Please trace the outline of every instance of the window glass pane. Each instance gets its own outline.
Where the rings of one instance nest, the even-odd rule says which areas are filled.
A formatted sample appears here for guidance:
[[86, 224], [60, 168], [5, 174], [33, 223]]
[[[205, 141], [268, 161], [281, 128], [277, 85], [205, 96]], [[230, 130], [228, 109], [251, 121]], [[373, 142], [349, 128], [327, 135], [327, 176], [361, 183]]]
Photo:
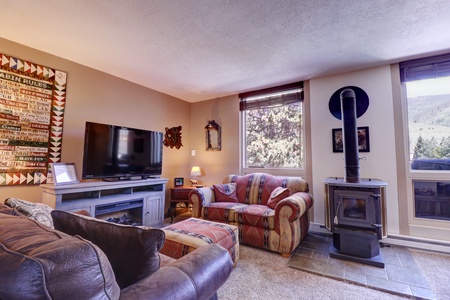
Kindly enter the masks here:
[[436, 78], [412, 81], [406, 83], [407, 95], [409, 138], [409, 153], [411, 162], [411, 169], [422, 170], [450, 170], [450, 76]]
[[298, 102], [289, 105], [251, 110], [243, 111], [244, 117], [244, 141], [245, 145], [244, 152], [244, 167], [249, 168], [303, 168], [302, 133], [301, 123], [302, 121], [302, 103]]
[[415, 204], [415, 217], [422, 218], [444, 220], [450, 221], [450, 181], [431, 181], [413, 180]]

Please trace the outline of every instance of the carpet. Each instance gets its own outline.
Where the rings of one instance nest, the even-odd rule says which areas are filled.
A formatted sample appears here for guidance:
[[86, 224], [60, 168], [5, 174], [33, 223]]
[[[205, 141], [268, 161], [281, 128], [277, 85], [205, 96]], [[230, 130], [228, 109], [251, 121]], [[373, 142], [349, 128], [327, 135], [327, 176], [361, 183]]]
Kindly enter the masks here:
[[[227, 281], [218, 291], [218, 298], [221, 300], [234, 300], [238, 299], [253, 300], [279, 299], [288, 300], [358, 300], [365, 299], [388, 300], [403, 300], [407, 297], [392, 294], [336, 280], [291, 268], [287, 266], [289, 259], [283, 257], [278, 253], [273, 252], [262, 249], [240, 244], [240, 257], [238, 262]], [[440, 298], [439, 300], [446, 300], [449, 298]]]
[[408, 248], [397, 246], [382, 245], [380, 250], [384, 259], [385, 267], [381, 268], [363, 264], [330, 257], [329, 252], [332, 242], [332, 235], [328, 234], [316, 233], [310, 232], [291, 257], [288, 263], [289, 267], [318, 275], [374, 289], [402, 296], [413, 297], [417, 299], [436, 299], [432, 291], [426, 278], [416, 263]]

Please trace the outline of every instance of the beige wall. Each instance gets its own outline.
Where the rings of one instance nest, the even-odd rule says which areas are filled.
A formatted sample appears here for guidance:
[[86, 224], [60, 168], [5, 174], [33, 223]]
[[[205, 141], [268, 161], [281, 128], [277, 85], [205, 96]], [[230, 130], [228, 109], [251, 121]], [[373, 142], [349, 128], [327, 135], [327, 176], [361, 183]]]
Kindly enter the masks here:
[[[197, 165], [201, 167], [202, 171], [202, 176], [198, 178], [200, 184], [211, 186], [213, 184], [222, 182], [226, 175], [234, 173], [239, 174], [239, 98], [235, 95], [233, 96], [220, 98], [201, 102], [193, 103], [191, 107], [191, 147], [197, 151], [195, 157], [191, 157], [191, 165]], [[222, 146], [221, 151], [206, 151], [206, 144], [205, 127], [210, 120], [214, 120], [221, 126]]]
[[[113, 124], [165, 132], [165, 127], [182, 126], [182, 142], [184, 146], [179, 149], [164, 147], [163, 154], [163, 177], [169, 178], [169, 186], [173, 185], [173, 177], [187, 177], [189, 173], [191, 120], [189, 103], [141, 86], [72, 62], [4, 39], [0, 39], [0, 52], [9, 55], [30, 61], [63, 71], [68, 72], [67, 94], [63, 133], [62, 162], [75, 162], [79, 179], [81, 177], [84, 125], [88, 121]], [[41, 201], [41, 191], [39, 186], [14, 186], [8, 187], [2, 186], [0, 190], [0, 201], [8, 197], [16, 197], [36, 202]]]
[[315, 223], [324, 224], [324, 188], [321, 182], [327, 177], [344, 177], [344, 164], [343, 153], [332, 153], [332, 147], [331, 136], [332, 128], [341, 128], [341, 121], [333, 117], [329, 111], [328, 104], [331, 95], [340, 88], [346, 86], [357, 86], [363, 89], [369, 96], [369, 108], [357, 121], [358, 126], [369, 126], [370, 152], [360, 153], [360, 157], [364, 156], [368, 159], [360, 162], [360, 174], [362, 178], [375, 178], [380, 179], [388, 183], [387, 190], [387, 220], [389, 233], [399, 233], [399, 216], [397, 190], [397, 180], [396, 155], [394, 128], [393, 101], [390, 65], [380, 67], [310, 80], [311, 114], [312, 142], [313, 192], [315, 199]]

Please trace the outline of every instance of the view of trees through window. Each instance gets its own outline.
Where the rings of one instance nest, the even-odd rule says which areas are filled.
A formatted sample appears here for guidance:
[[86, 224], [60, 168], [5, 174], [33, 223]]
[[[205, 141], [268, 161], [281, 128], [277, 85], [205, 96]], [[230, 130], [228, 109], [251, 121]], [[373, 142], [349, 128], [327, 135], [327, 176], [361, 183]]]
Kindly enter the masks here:
[[245, 157], [246, 167], [251, 168], [299, 168], [303, 167], [302, 135], [302, 103], [298, 102], [292, 104], [274, 107], [266, 107], [258, 109], [248, 110], [244, 112], [245, 132]]
[[[408, 120], [409, 134], [411, 169], [420, 170], [450, 170], [450, 77], [440, 77], [428, 79], [416, 80], [406, 82], [408, 111]], [[415, 217], [420, 218], [450, 221], [450, 182], [442, 180], [441, 176], [436, 176], [426, 180], [416, 179], [412, 180], [414, 191], [414, 197]]]
[[450, 159], [450, 76], [442, 77], [412, 81], [406, 83], [407, 93], [410, 156], [410, 160], [431, 159]]

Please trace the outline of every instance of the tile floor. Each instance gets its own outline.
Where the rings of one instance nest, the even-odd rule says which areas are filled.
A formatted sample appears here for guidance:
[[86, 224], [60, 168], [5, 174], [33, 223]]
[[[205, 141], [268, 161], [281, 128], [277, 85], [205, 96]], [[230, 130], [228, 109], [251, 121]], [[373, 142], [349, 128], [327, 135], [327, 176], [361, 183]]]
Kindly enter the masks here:
[[381, 247], [381, 251], [385, 264], [384, 268], [372, 266], [330, 257], [329, 250], [332, 243], [332, 235], [317, 233], [309, 233], [291, 258], [288, 265], [293, 268], [344, 281], [395, 294], [404, 296], [413, 297], [417, 299], [436, 299], [427, 281], [407, 248], [396, 246], [387, 246]]

